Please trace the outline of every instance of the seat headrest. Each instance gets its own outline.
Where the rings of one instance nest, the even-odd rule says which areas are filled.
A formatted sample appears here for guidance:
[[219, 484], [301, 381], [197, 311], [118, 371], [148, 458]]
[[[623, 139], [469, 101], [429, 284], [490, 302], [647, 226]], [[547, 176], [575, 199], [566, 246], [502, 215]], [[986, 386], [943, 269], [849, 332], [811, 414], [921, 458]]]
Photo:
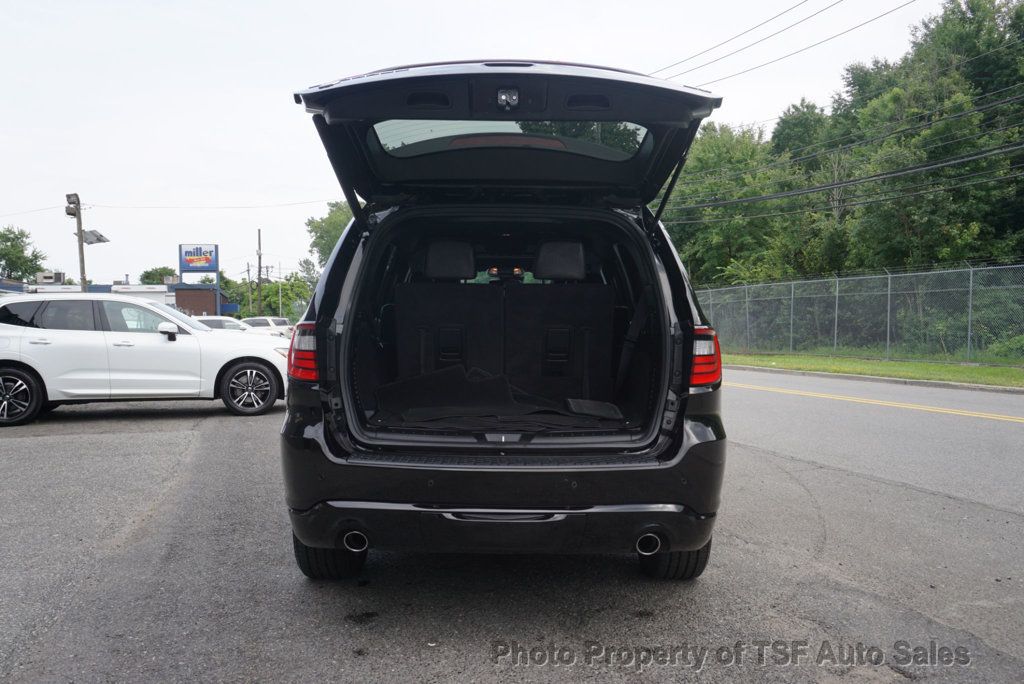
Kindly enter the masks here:
[[533, 268], [533, 276], [538, 279], [545, 280], [567, 280], [580, 281], [585, 279], [585, 262], [583, 245], [579, 242], [547, 242], [541, 244]]
[[476, 278], [476, 269], [474, 252], [471, 244], [465, 242], [451, 241], [439, 241], [429, 244], [427, 251], [424, 266], [424, 274], [427, 278], [441, 280], [459, 280]]

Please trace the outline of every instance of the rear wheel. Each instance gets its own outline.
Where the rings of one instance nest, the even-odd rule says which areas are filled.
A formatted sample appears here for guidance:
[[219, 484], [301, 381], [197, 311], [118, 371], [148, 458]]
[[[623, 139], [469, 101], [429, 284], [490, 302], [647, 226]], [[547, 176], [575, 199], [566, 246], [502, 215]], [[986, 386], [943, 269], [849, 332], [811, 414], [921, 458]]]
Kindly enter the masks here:
[[44, 389], [41, 380], [32, 373], [16, 368], [0, 368], [0, 426], [12, 426], [27, 423], [35, 419], [38, 415], [44, 403]]
[[335, 580], [353, 577], [359, 574], [365, 563], [367, 553], [366, 550], [356, 553], [343, 549], [329, 549], [310, 547], [303, 544], [293, 533], [293, 548], [296, 561], [303, 574], [310, 579], [319, 580]]
[[272, 408], [279, 394], [278, 382], [275, 373], [267, 366], [258, 362], [240, 362], [229, 368], [224, 374], [221, 380], [220, 395], [226, 407], [231, 411], [239, 415], [261, 415]]
[[712, 543], [710, 538], [706, 545], [698, 550], [688, 551], [662, 552], [647, 556], [639, 556], [641, 570], [648, 576], [659, 579], [690, 580], [697, 578], [702, 574], [708, 562]]

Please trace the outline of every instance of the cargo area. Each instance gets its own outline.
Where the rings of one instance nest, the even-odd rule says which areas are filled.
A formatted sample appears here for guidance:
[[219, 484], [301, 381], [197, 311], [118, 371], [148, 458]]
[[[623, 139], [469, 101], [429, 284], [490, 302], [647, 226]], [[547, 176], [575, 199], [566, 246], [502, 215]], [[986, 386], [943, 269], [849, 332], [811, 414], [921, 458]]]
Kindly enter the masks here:
[[542, 433], [549, 436], [639, 434], [649, 427], [660, 398], [666, 331], [664, 305], [655, 286], [653, 258], [638, 228], [610, 221], [508, 217], [481, 219], [465, 217], [413, 219], [380, 230], [368, 239], [355, 308], [346, 318], [352, 322], [343, 366], [361, 427], [371, 433], [435, 434]]

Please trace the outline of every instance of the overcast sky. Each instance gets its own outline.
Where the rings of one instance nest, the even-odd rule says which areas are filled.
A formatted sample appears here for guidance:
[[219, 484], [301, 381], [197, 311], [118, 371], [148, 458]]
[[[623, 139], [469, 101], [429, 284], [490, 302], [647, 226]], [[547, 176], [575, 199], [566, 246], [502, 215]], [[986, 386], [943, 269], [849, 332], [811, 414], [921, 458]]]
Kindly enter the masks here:
[[[112, 242], [87, 248], [88, 277], [96, 282], [109, 282], [157, 265], [175, 266], [178, 242], [220, 243], [223, 271], [236, 278], [255, 257], [257, 228], [262, 228], [265, 261], [288, 272], [308, 253], [304, 219], [325, 214], [327, 200], [342, 197], [308, 115], [290, 97], [295, 90], [344, 76], [399, 64], [466, 58], [529, 58], [587, 62], [650, 72], [705, 49], [795, 4], [798, 0], [575, 2], [532, 1], [306, 2], [90, 1], [0, 0], [0, 223], [28, 229], [50, 266], [78, 276], [73, 220], [63, 215], [63, 194], [77, 191], [86, 205], [85, 227], [102, 231]], [[725, 98], [713, 119], [740, 125], [772, 118], [803, 96], [824, 105], [840, 86], [840, 69], [850, 62], [899, 57], [909, 46], [909, 27], [941, 8], [939, 0], [919, 0], [887, 17], [803, 54], [708, 87]], [[676, 80], [696, 85], [768, 61], [845, 29], [901, 4], [905, 0], [847, 0], [777, 37]], [[660, 74], [665, 77], [733, 50], [826, 7], [836, 0], [809, 0], [786, 15], [724, 47]], [[293, 206], [223, 209], [207, 207], [288, 204]]]

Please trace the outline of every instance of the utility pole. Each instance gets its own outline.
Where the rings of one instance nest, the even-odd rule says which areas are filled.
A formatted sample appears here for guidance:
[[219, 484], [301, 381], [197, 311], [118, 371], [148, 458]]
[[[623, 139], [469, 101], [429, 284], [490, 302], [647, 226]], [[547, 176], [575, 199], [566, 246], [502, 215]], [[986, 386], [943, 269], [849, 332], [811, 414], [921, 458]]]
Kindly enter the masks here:
[[248, 312], [250, 316], [252, 313], [252, 288], [251, 275], [250, 264], [251, 263], [247, 262], [247, 271], [246, 289], [248, 301]]
[[80, 199], [77, 193], [70, 193], [66, 195], [67, 205], [65, 210], [67, 215], [75, 218], [77, 230], [76, 232], [78, 248], [80, 275], [80, 287], [82, 292], [87, 292], [87, 282], [86, 275], [84, 246], [85, 242], [82, 221], [82, 212]]
[[279, 288], [278, 286], [279, 294], [279, 316], [283, 317], [282, 291], [282, 272], [283, 274], [282, 267], [279, 261], [279, 271], [278, 275], [279, 281]]
[[257, 315], [261, 317], [263, 313], [262, 306], [262, 280], [263, 276], [262, 259], [261, 229], [258, 229], [258, 245], [257, 256], [258, 260], [257, 269]]

